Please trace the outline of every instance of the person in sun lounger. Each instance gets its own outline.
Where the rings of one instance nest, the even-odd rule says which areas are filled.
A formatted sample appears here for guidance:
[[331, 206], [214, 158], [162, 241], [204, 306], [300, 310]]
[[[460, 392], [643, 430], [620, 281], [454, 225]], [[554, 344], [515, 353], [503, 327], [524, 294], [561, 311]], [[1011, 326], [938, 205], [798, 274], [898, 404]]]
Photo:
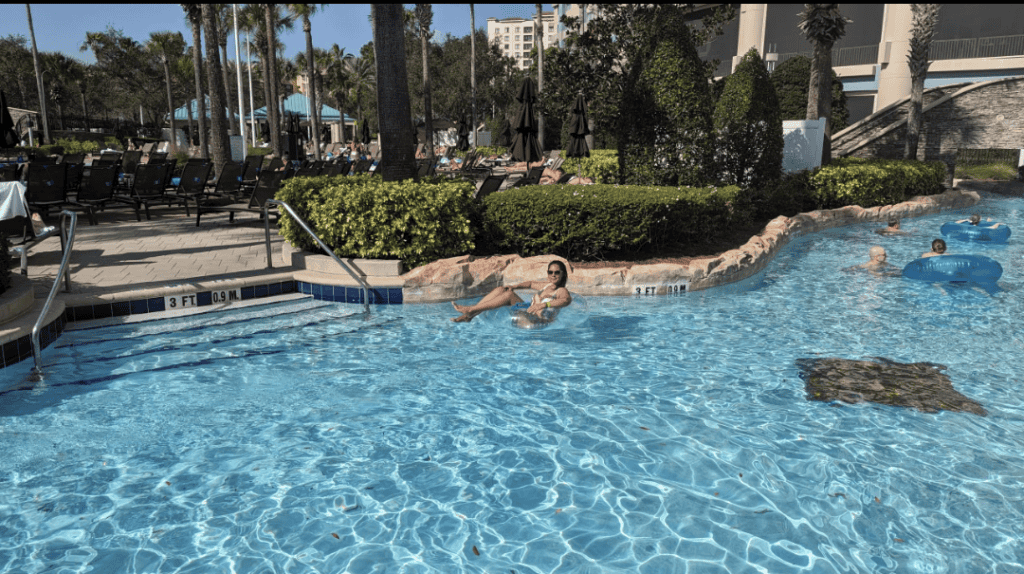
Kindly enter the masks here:
[[[475, 304], [470, 306], [453, 303], [453, 307], [462, 315], [451, 320], [455, 322], [469, 322], [482, 312], [508, 306], [520, 309], [523, 320], [535, 322], [551, 322], [557, 314], [557, 309], [570, 305], [573, 299], [565, 286], [567, 279], [567, 269], [564, 263], [556, 260], [549, 264], [547, 272], [548, 276], [547, 281], [528, 281], [512, 286], [497, 287]], [[515, 292], [516, 289], [540, 289], [528, 305]]]

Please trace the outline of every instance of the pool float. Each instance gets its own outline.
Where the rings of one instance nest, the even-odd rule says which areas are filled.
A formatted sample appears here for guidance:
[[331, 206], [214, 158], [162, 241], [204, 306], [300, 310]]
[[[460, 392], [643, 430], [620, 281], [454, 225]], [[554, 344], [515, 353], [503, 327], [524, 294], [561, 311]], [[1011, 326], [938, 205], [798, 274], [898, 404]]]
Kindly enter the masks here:
[[933, 282], [955, 282], [994, 283], [1001, 277], [1002, 271], [1001, 265], [993, 259], [981, 255], [959, 254], [948, 254], [914, 260], [906, 265], [903, 270], [903, 275], [910, 279]]
[[517, 330], [542, 330], [546, 331], [575, 328], [583, 324], [589, 316], [589, 307], [586, 299], [578, 294], [570, 292], [572, 303], [568, 306], [557, 309], [545, 309], [540, 319], [526, 313], [529, 303], [527, 302], [505, 307], [482, 313], [479, 317], [486, 323], [502, 328], [507, 328]]
[[1006, 243], [1010, 237], [1011, 231], [1009, 227], [1004, 224], [997, 227], [990, 226], [983, 223], [976, 226], [967, 223], [947, 222], [941, 226], [940, 230], [943, 236], [946, 236], [963, 241], [974, 241], [996, 243]]

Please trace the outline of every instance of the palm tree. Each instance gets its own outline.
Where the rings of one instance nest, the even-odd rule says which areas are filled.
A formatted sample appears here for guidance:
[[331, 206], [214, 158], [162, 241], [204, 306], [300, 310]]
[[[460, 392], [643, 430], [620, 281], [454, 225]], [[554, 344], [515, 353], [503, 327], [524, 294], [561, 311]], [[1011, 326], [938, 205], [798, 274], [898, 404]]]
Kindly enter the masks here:
[[278, 107], [278, 81], [276, 51], [277, 42], [276, 35], [279, 18], [276, 4], [263, 4], [266, 39], [266, 50], [267, 66], [265, 79], [270, 87], [269, 99], [267, 103], [268, 118], [270, 125], [271, 144], [275, 154], [279, 157], [282, 155]]
[[429, 41], [433, 34], [430, 30], [433, 16], [431, 4], [415, 4], [415, 10], [421, 42], [423, 73], [424, 124], [424, 128], [427, 140], [427, 155], [430, 160], [434, 160], [434, 153], [432, 121], [431, 86], [429, 67]]
[[[179, 85], [186, 85], [191, 78], [192, 72], [192, 64], [191, 57], [185, 55], [176, 58], [174, 64], [174, 75], [179, 79]], [[192, 111], [192, 107], [188, 101], [189, 98], [186, 95], [186, 110], [188, 121], [188, 131], [189, 137], [186, 145], [186, 149], [190, 148], [192, 135], [196, 133], [195, 119]]]
[[364, 93], [370, 91], [376, 91], [376, 68], [374, 64], [365, 58], [356, 57], [348, 60], [348, 77], [350, 90], [354, 95], [349, 96], [356, 106], [356, 117], [362, 119], [361, 104]]
[[202, 40], [201, 36], [202, 20], [202, 13], [200, 5], [194, 4], [181, 4], [191, 26], [193, 38], [192, 52], [198, 122], [198, 137], [200, 148], [200, 156], [205, 159], [210, 159], [206, 123], [206, 115], [205, 97], [202, 86]]
[[184, 40], [180, 32], [171, 32], [154, 32], [150, 34], [150, 48], [159, 58], [164, 70], [168, 111], [170, 117], [171, 137], [169, 150], [172, 156], [177, 153], [177, 125], [175, 117], [175, 109], [173, 103], [170, 64], [171, 57], [180, 53], [184, 45]]
[[309, 85], [307, 97], [309, 105], [312, 136], [315, 160], [320, 161], [320, 148], [319, 119], [316, 112], [316, 101], [317, 102], [314, 59], [310, 17], [316, 13], [318, 7], [314, 4], [288, 4], [289, 11], [297, 18], [301, 17], [306, 41], [307, 72], [309, 80]]
[[[230, 108], [231, 94], [229, 78], [227, 47], [230, 25], [232, 19], [231, 8], [231, 4], [214, 4], [215, 22], [220, 49], [223, 60], [222, 73], [222, 81], [229, 106]], [[228, 116], [231, 133], [233, 135], [240, 135], [240, 130], [238, 122], [230, 112]]]
[[398, 181], [415, 178], [416, 166], [414, 154], [414, 137], [412, 128], [406, 65], [404, 38], [404, 7], [400, 4], [373, 4], [371, 8], [375, 62], [377, 70], [378, 121], [381, 140], [381, 163], [379, 167], [384, 181]]
[[805, 11], [800, 13], [801, 21], [798, 26], [805, 36], [813, 45], [813, 50], [806, 120], [816, 120], [822, 117], [826, 119], [822, 155], [822, 165], [827, 165], [831, 159], [831, 129], [830, 125], [831, 107], [831, 77], [832, 71], [831, 56], [832, 46], [845, 35], [845, 25], [848, 21], [839, 11], [838, 4], [805, 4]]
[[28, 23], [31, 38], [33, 59], [37, 85], [42, 125], [44, 132], [44, 143], [51, 143], [46, 111], [45, 93], [43, 87], [42, 75], [32, 19], [30, 4], [26, 4]]
[[49, 52], [41, 54], [41, 61], [44, 72], [49, 78], [48, 92], [47, 96], [56, 105], [61, 129], [66, 130], [67, 128], [63, 112], [63, 106], [66, 101], [69, 86], [78, 82], [83, 73], [81, 66], [77, 61], [59, 52]]
[[[534, 31], [537, 42], [538, 50], [538, 97], [543, 91], [543, 21], [542, 4], [536, 4], [537, 16], [537, 25]], [[538, 138], [541, 150], [545, 150], [544, 143], [544, 129], [543, 112], [538, 113]]]
[[211, 110], [211, 133], [213, 162], [218, 168], [231, 160], [230, 147], [230, 141], [228, 137], [226, 119], [224, 115], [227, 102], [223, 86], [219, 80], [222, 76], [222, 69], [218, 49], [219, 41], [217, 32], [215, 8], [209, 4], [203, 4], [201, 10], [206, 39], [207, 73], [207, 81], [210, 88]]
[[924, 83], [929, 66], [929, 48], [937, 27], [940, 4], [911, 4], [912, 22], [910, 45], [908, 59], [911, 75], [911, 83], [910, 104], [907, 121], [907, 136], [904, 155], [905, 159], [917, 159], [920, 134], [923, 120], [922, 115]]

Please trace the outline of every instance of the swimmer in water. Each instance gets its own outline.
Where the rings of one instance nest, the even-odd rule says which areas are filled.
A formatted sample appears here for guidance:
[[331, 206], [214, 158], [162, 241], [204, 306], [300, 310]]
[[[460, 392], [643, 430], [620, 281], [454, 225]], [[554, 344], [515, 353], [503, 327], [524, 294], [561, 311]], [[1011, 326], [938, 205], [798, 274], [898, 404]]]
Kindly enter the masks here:
[[932, 243], [932, 248], [930, 252], [927, 252], [921, 255], [921, 258], [933, 257], [945, 254], [947, 247], [945, 241], [941, 239], [935, 239]]
[[[528, 281], [512, 286], [497, 287], [472, 306], [460, 305], [453, 302], [453, 306], [461, 315], [451, 320], [455, 322], [469, 322], [482, 312], [507, 306], [523, 307], [523, 316], [528, 320], [534, 322], [549, 322], [554, 319], [555, 310], [570, 305], [572, 298], [565, 286], [567, 279], [567, 269], [564, 263], [556, 260], [549, 264], [547, 272], [548, 276], [547, 281]], [[528, 305], [515, 293], [515, 289], [535, 289], [539, 290]]]

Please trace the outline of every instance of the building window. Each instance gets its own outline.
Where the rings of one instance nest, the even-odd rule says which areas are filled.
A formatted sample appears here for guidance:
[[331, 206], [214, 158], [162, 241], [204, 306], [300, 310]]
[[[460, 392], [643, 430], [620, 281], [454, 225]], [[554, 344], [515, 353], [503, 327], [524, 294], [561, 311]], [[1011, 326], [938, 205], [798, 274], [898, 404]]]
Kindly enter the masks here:
[[510, 28], [506, 26], [504, 31], [507, 33], [511, 30], [508, 29]]
[[505, 44], [504, 46], [504, 50], [508, 51], [510, 49], [510, 45], [509, 44]]
[[523, 32], [526, 33], [530, 33], [532, 32], [532, 28], [531, 26], [527, 26], [523, 28]]
[[524, 35], [523, 37], [523, 41], [526, 42], [531, 42], [532, 40], [532, 36], [530, 35]]

